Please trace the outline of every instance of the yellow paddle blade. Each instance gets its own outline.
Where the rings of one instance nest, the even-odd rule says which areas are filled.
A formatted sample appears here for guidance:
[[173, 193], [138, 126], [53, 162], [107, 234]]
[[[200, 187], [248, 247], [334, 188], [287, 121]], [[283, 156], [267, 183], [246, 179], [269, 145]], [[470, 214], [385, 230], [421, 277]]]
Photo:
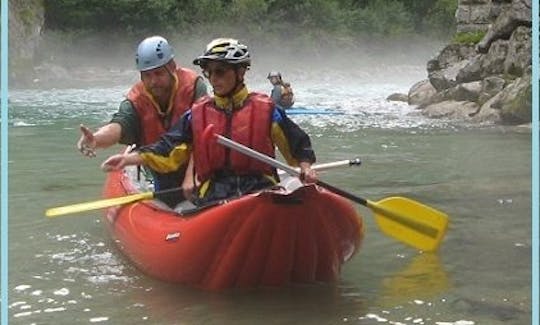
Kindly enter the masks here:
[[448, 216], [444, 213], [433, 208], [413, 200], [402, 197], [388, 197], [377, 202], [367, 201], [367, 206], [372, 209], [375, 214], [375, 218], [377, 223], [383, 232], [411, 246], [424, 251], [435, 251], [445, 235], [448, 223]]
[[105, 208], [113, 206], [126, 204], [147, 199], [152, 199], [154, 196], [154, 192], [145, 192], [131, 195], [113, 198], [81, 203], [48, 209], [44, 214], [48, 217], [54, 217], [62, 215], [86, 211]]

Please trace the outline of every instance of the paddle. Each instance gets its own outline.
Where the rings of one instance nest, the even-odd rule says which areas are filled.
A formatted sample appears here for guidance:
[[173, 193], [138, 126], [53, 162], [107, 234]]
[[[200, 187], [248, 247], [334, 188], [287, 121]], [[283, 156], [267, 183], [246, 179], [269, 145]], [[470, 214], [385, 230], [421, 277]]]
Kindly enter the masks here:
[[[46, 210], [45, 215], [48, 217], [54, 217], [69, 214], [105, 208], [113, 206], [122, 205], [144, 200], [150, 200], [172, 192], [178, 192], [183, 189], [180, 187], [154, 192], [146, 192], [129, 195], [113, 198], [99, 200], [52, 208]], [[355, 159], [345, 160], [315, 165], [312, 168], [318, 171], [321, 171], [344, 166], [358, 166], [362, 164], [359, 158], [353, 158]]]
[[99, 200], [87, 202], [64, 206], [47, 209], [44, 214], [48, 217], [54, 217], [69, 214], [99, 209], [131, 203], [144, 200], [148, 200], [158, 198], [162, 195], [174, 192], [182, 191], [182, 187], [177, 188], [173, 188], [161, 191], [151, 192], [146, 192], [134, 194], [113, 198]]
[[[322, 171], [338, 167], [347, 166], [360, 166], [361, 162], [360, 158], [353, 158], [353, 159], [337, 161], [328, 163], [319, 164], [312, 166], [312, 168], [318, 171]], [[287, 173], [287, 172], [283, 170], [279, 170], [278, 173], [280, 175]], [[300, 171], [299, 167], [294, 169], [300, 172]]]
[[[336, 194], [337, 194], [369, 208], [374, 212], [376, 221], [380, 229], [386, 234], [406, 244], [424, 251], [433, 251], [437, 249], [445, 234], [448, 222], [448, 216], [442, 212], [418, 202], [404, 197], [391, 197], [375, 202], [360, 197], [319, 180], [316, 184], [321, 186]], [[218, 143], [248, 156], [266, 163], [274, 167], [285, 171], [291, 175], [297, 176], [301, 175], [299, 171], [283, 163], [236, 142], [220, 135], [215, 134]], [[212, 129], [204, 130], [205, 134]]]

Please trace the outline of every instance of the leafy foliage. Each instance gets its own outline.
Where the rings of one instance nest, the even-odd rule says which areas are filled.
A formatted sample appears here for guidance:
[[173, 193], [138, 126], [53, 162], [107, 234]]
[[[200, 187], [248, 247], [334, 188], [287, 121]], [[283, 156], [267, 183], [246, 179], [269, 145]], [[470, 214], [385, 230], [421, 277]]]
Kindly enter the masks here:
[[452, 39], [453, 44], [454, 43], [461, 44], [476, 44], [480, 42], [484, 36], [486, 32], [477, 31], [479, 32], [466, 32], [456, 33]]
[[382, 2], [370, 2], [365, 8], [354, 11], [351, 21], [351, 28], [359, 33], [368, 33], [377, 36], [394, 36], [411, 33], [413, 31], [412, 16], [408, 11], [406, 11], [403, 3], [396, 0], [390, 0]]
[[185, 36], [198, 31], [221, 26], [228, 29], [232, 26], [240, 27], [255, 33], [262, 32], [289, 37], [292, 29], [296, 34], [316, 38], [322, 35], [333, 34], [345, 37], [366, 36], [382, 37], [404, 35], [413, 33], [438, 34], [444, 31], [449, 34], [454, 30], [453, 26], [457, 0], [107, 0], [44, 0], [46, 20], [46, 28], [54, 30], [74, 31], [126, 33], [131, 35], [163, 32], [179, 32]]

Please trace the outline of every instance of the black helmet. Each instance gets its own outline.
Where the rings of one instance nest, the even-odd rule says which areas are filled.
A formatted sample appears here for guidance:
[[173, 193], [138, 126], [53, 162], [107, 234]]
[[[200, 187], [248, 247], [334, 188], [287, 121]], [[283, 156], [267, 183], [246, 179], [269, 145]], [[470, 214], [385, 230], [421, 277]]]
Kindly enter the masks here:
[[208, 44], [204, 53], [196, 58], [193, 62], [194, 65], [204, 66], [209, 61], [222, 61], [231, 64], [242, 65], [247, 67], [251, 65], [250, 55], [247, 46], [238, 42], [238, 40], [230, 38], [218, 38], [213, 40]]

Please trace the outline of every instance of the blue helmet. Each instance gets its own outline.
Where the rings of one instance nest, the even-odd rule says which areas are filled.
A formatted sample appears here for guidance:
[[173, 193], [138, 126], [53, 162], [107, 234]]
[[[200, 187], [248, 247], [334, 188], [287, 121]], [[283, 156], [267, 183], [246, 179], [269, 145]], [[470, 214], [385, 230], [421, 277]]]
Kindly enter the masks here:
[[153, 36], [145, 39], [139, 44], [136, 54], [135, 59], [137, 70], [141, 71], [146, 71], [161, 67], [167, 64], [174, 56], [173, 51], [166, 39], [160, 36]]

